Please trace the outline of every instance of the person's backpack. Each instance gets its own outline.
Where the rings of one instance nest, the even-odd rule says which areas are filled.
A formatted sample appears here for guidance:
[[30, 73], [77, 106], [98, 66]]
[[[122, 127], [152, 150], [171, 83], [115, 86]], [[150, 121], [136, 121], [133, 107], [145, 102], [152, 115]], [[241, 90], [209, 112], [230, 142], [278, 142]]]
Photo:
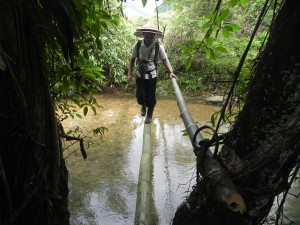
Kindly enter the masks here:
[[[158, 54], [159, 50], [160, 47], [158, 42], [156, 40], [155, 42], [155, 52], [154, 59], [155, 69], [157, 69]], [[140, 39], [137, 43], [137, 49], [136, 47], [137, 55], [137, 63], [141, 62], [139, 60], [139, 51], [141, 44], [142, 41]]]

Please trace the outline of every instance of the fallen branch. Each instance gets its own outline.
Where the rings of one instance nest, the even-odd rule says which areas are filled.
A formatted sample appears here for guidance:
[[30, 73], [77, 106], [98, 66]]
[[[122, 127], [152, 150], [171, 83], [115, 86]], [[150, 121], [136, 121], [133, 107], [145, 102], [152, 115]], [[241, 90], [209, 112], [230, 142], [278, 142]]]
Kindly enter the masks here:
[[63, 138], [67, 140], [65, 141], [73, 141], [71, 140], [79, 141], [80, 145], [80, 150], [83, 157], [85, 159], [87, 158], [87, 154], [85, 150], [83, 142], [83, 138], [76, 137], [65, 134], [64, 130], [61, 124], [59, 125], [60, 127], [60, 135], [59, 133], [60, 138]]

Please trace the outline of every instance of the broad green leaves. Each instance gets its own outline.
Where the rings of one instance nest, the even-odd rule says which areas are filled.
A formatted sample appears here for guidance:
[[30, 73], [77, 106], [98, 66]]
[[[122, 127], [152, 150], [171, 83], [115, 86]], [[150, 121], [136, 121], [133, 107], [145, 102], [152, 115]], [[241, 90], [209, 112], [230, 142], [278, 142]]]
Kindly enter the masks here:
[[222, 31], [223, 37], [228, 39], [229, 37], [230, 39], [230, 30], [226, 28], [223, 28]]
[[[53, 43], [49, 44], [46, 49], [48, 56], [49, 68], [52, 68], [51, 74], [54, 74], [49, 79], [53, 97], [56, 103], [56, 108], [61, 110], [67, 116], [73, 117], [76, 116], [81, 117], [86, 115], [90, 110], [95, 114], [99, 106], [92, 96], [97, 92], [101, 91], [107, 79], [105, 75], [105, 71], [98, 58], [100, 54], [107, 46], [103, 43], [105, 35], [108, 29], [117, 30], [116, 26], [119, 24], [118, 12], [114, 9], [118, 7], [117, 1], [110, 1], [108, 6], [106, 1], [102, 0], [98, 1], [88, 0], [78, 1], [80, 0], [74, 0], [78, 16], [70, 15], [77, 22], [76, 17], [80, 22], [76, 23], [74, 29], [78, 26], [81, 30], [80, 37], [78, 35], [74, 37], [76, 48], [76, 59], [74, 62], [74, 68], [71, 69], [65, 62], [57, 44]], [[79, 112], [65, 103], [65, 98], [76, 104], [83, 111]], [[64, 57], [66, 54], [64, 50]]]
[[244, 7], [247, 5], [248, 1], [249, 0], [240, 0], [240, 4]]
[[192, 58], [188, 58], [186, 61], [185, 65], [185, 69], [188, 70], [189, 70], [190, 66], [191, 68], [192, 62]]
[[99, 135], [104, 135], [105, 131], [107, 131], [109, 130], [105, 127], [99, 127], [93, 130], [93, 134], [96, 135], [101, 134]]
[[230, 4], [232, 8], [239, 4], [239, 2], [241, 6], [244, 7], [247, 5], [248, 1], [249, 0], [231, 0], [230, 3]]
[[222, 33], [224, 38], [230, 38], [231, 36], [231, 32], [236, 31], [241, 31], [241, 27], [239, 25], [235, 24], [227, 24], [223, 26], [222, 29]]
[[225, 47], [219, 46], [217, 46], [216, 49], [218, 51], [226, 54], [227, 52], [228, 54], [228, 51]]
[[183, 25], [190, 21], [196, 21], [192, 27], [188, 25], [188, 30], [194, 29], [194, 34], [195, 38], [188, 40], [183, 46], [182, 44], [179, 46], [181, 50], [181, 59], [186, 60], [185, 65], [185, 69], [188, 70], [192, 66], [195, 56], [200, 57], [204, 56], [209, 59], [213, 60], [217, 59], [220, 55], [229, 53], [228, 48], [224, 43], [224, 39], [231, 39], [232, 33], [242, 31], [239, 25], [232, 22], [231, 21], [232, 14], [229, 8], [226, 8], [208, 15], [203, 16], [202, 19], [195, 18], [192, 20], [187, 18], [186, 22], [182, 22]]
[[241, 29], [241, 27], [239, 25], [235, 24], [226, 24], [224, 27], [224, 29], [226, 29], [230, 31], [240, 31]]
[[219, 54], [227, 54], [228, 52], [227, 47], [222, 43], [222, 39], [218, 38], [219, 34], [222, 34], [222, 37], [226, 39], [230, 39], [233, 32], [237, 32], [241, 31], [241, 27], [237, 24], [228, 22], [230, 15], [230, 8], [226, 8], [222, 10], [205, 16], [203, 17], [207, 20], [200, 26], [202, 31], [206, 32], [203, 39], [199, 38], [195, 39], [189, 41], [189, 44], [184, 47], [181, 45], [180, 47], [182, 51], [182, 58], [186, 58], [185, 68], [187, 70], [191, 67], [194, 54], [201, 52], [205, 54], [208, 59], [217, 59]]
[[239, 2], [241, 0], [231, 0], [231, 2], [230, 3], [232, 8], [236, 6]]
[[223, 20], [227, 17], [229, 13], [229, 9], [228, 8], [226, 9], [221, 11], [218, 16], [217, 16], [215, 20], [217, 25], [219, 26], [223, 26], [222, 25]]
[[214, 41], [212, 37], [211, 38], [210, 36], [206, 38], [206, 42], [208, 46], [212, 46]]

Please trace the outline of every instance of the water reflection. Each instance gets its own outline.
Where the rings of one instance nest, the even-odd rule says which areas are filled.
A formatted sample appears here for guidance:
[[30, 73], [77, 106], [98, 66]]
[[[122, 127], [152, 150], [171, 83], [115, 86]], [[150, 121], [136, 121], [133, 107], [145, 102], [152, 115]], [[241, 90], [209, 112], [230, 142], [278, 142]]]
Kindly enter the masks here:
[[[139, 114], [140, 109], [133, 97], [110, 95], [99, 95], [96, 100], [103, 106], [96, 115], [89, 113], [85, 119], [77, 119], [63, 122], [66, 129], [79, 125], [84, 133], [88, 133], [93, 129], [99, 126], [106, 126], [108, 130], [104, 137], [91, 145], [87, 151], [88, 158], [83, 160], [81, 154], [77, 153], [67, 158], [67, 166], [69, 173], [71, 225], [132, 225], [134, 221], [139, 168], [143, 142], [143, 118]], [[179, 110], [175, 99], [159, 99], [155, 110], [152, 126], [153, 168], [153, 198], [157, 224], [170, 225], [176, 209], [187, 195], [193, 184], [195, 172], [195, 159], [189, 138], [182, 135], [184, 125], [179, 115]], [[202, 105], [196, 102], [192, 103], [186, 103], [195, 121], [200, 123], [199, 126], [207, 124], [212, 114], [219, 108], [214, 106]], [[71, 149], [64, 153], [67, 155]]]
[[[133, 97], [109, 95], [99, 95], [96, 100], [104, 107], [99, 109], [97, 115], [89, 113], [85, 119], [77, 119], [63, 122], [66, 129], [79, 126], [85, 134], [98, 126], [106, 126], [108, 131], [103, 138], [97, 141], [87, 150], [88, 158], [84, 161], [79, 153], [74, 154], [66, 159], [69, 173], [71, 224], [76, 225], [119, 225], [133, 225], [134, 219], [139, 168], [143, 139], [143, 118], [139, 114], [140, 109]], [[188, 137], [181, 135], [184, 128], [175, 99], [159, 99], [155, 109], [152, 127], [153, 165], [153, 198], [156, 210], [158, 224], [170, 224], [177, 207], [185, 196], [188, 189], [194, 183], [190, 182], [194, 168], [195, 160], [191, 145]], [[197, 114], [194, 119], [203, 123], [207, 122], [214, 111], [219, 109], [213, 106], [203, 106], [196, 103], [187, 104], [193, 114]], [[70, 152], [66, 151], [65, 156]], [[200, 117], [201, 121], [196, 119]]]

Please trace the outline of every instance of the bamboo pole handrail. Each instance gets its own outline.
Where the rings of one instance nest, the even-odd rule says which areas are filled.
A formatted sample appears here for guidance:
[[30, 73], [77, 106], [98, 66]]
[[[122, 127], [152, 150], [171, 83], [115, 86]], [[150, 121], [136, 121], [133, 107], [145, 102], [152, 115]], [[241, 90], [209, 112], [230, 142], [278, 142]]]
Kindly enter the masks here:
[[[242, 197], [238, 192], [237, 189], [233, 183], [224, 173], [220, 164], [212, 157], [214, 155], [209, 151], [207, 151], [202, 163], [203, 170], [199, 172], [203, 172], [202, 176], [208, 178], [212, 185], [215, 191], [215, 195], [217, 199], [221, 202], [225, 203], [225, 205], [233, 211], [243, 214], [246, 210], [246, 206]], [[175, 78], [171, 78], [174, 91], [176, 96], [177, 102], [180, 112], [180, 116], [182, 119], [189, 135], [190, 140], [195, 147], [200, 147], [199, 143], [203, 138], [199, 131], [193, 144], [193, 139], [198, 127], [194, 121], [187, 107], [183, 98], [179, 87]]]

